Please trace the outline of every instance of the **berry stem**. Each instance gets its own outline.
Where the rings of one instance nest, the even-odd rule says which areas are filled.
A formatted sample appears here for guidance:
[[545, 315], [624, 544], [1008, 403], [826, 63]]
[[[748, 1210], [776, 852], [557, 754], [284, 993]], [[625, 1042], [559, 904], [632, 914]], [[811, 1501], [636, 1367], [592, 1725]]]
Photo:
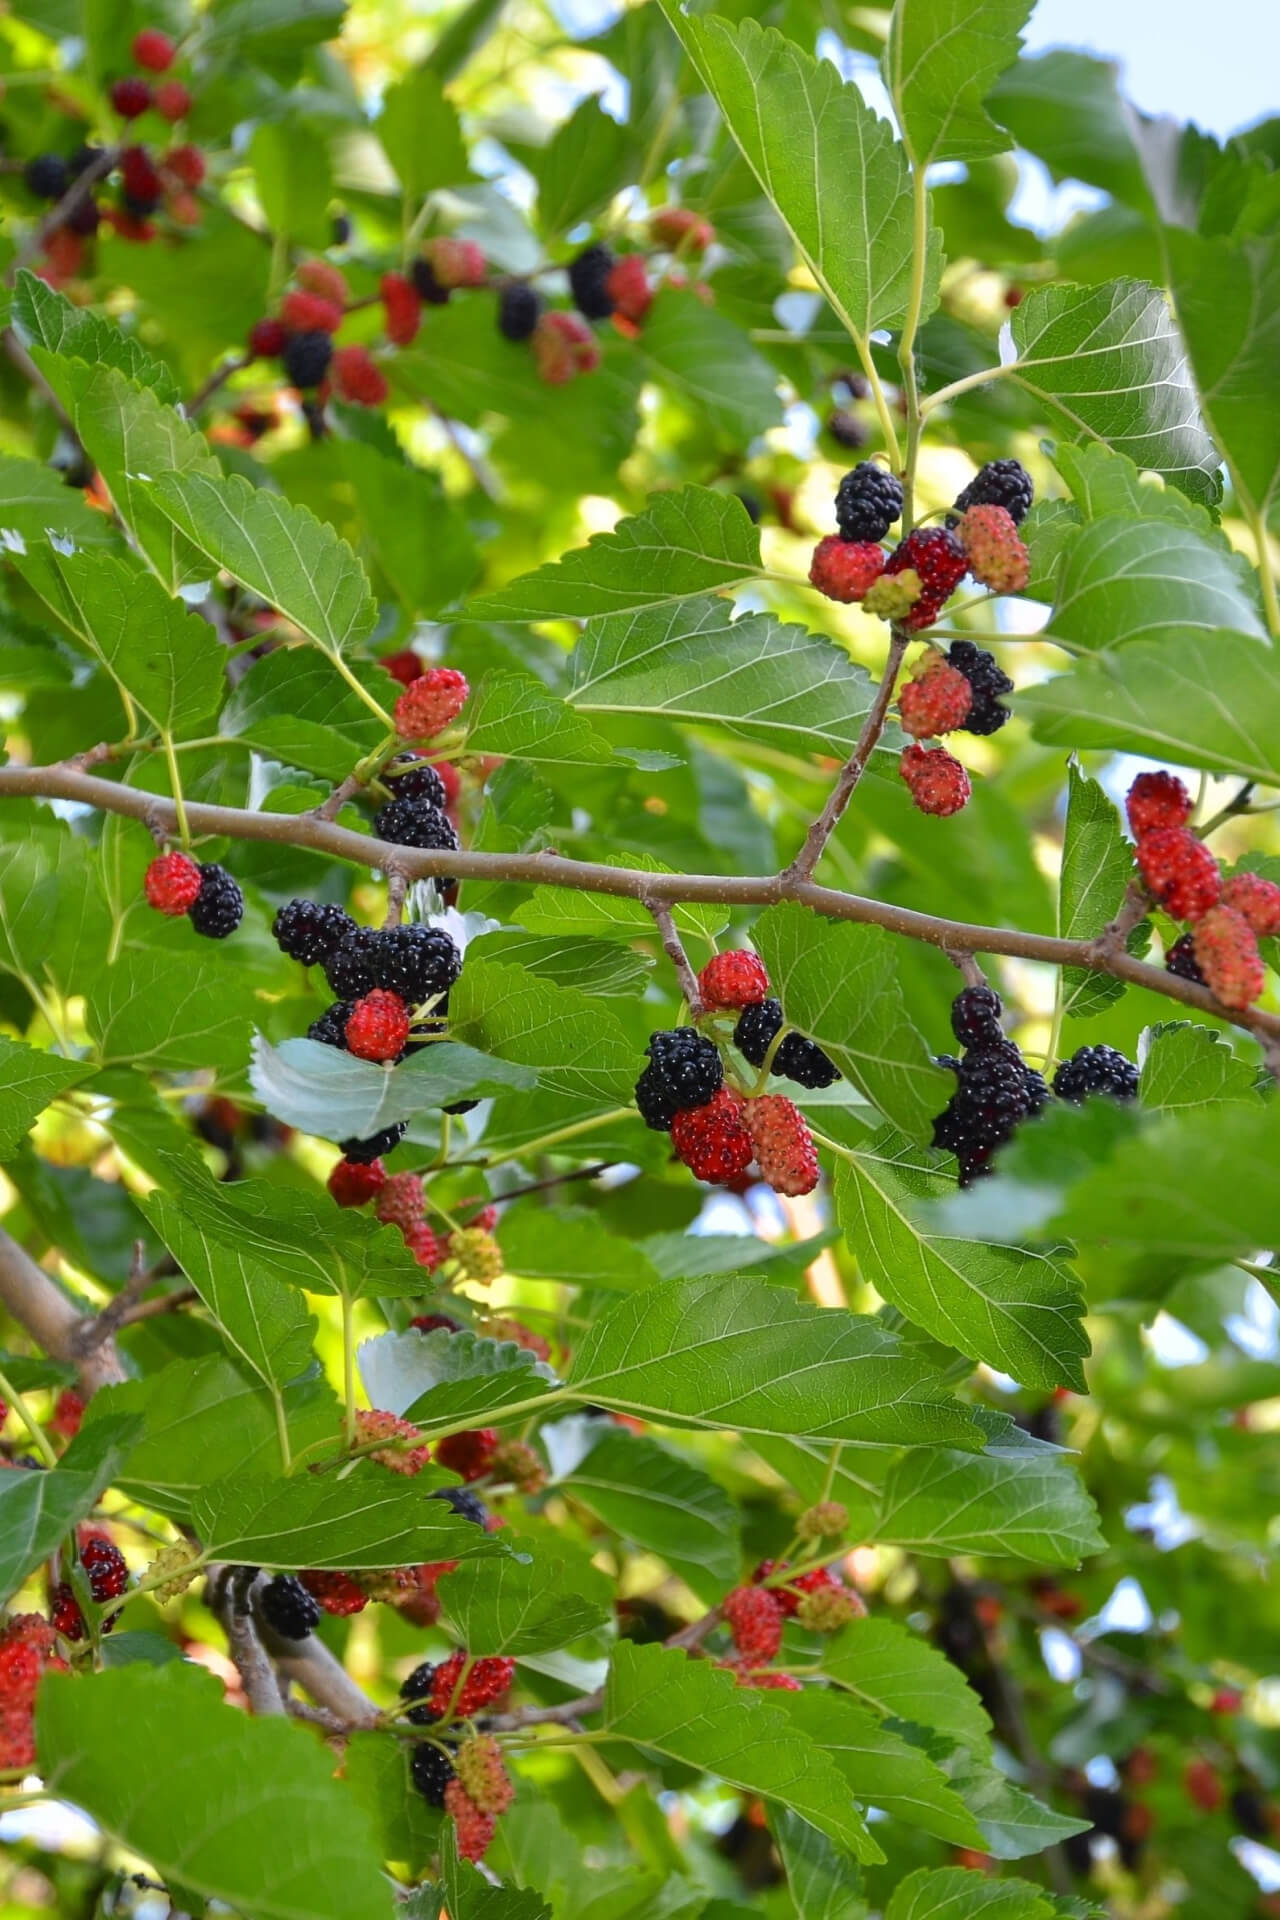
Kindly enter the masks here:
[[183, 849], [190, 851], [191, 837], [173, 738], [170, 732], [165, 730], [161, 736], [169, 774], [177, 827]]
[[811, 826], [799, 853], [782, 876], [785, 885], [809, 880], [859, 781], [883, 731], [899, 670], [911, 637], [906, 629], [895, 625], [892, 630], [888, 655], [879, 686], [853, 749], [821, 813]]
[[1019, 368], [1020, 362], [1012, 361], [976, 371], [953, 382], [924, 397], [920, 404], [920, 412], [922, 421], [928, 418], [936, 409], [949, 403], [963, 394], [987, 383], [1012, 374]]
[[1260, 581], [1265, 615], [1269, 631], [1273, 639], [1280, 640], [1280, 596], [1278, 596], [1274, 562], [1269, 533], [1264, 515], [1237, 481], [1236, 490], [1238, 504], [1253, 537], [1256, 551], [1256, 563]]
[[697, 978], [674, 923], [673, 910], [669, 904], [647, 898], [643, 903], [654, 919], [661, 938], [663, 949], [673, 965], [691, 1018], [695, 1021], [701, 1017], [705, 1010]]
[[[377, 751], [384, 754], [390, 741], [394, 742], [396, 735], [391, 717], [378, 701], [362, 684], [339, 651], [335, 649], [323, 648], [324, 653], [339, 674], [359, 699], [380, 721], [389, 737], [389, 742]], [[373, 755], [366, 757], [372, 759]]]
[[912, 277], [908, 305], [899, 341], [898, 358], [902, 374], [907, 423], [906, 454], [902, 475], [903, 491], [902, 534], [910, 533], [914, 525], [914, 487], [922, 424], [914, 349], [922, 311], [928, 251], [928, 193], [924, 168], [912, 161], [913, 210], [913, 246]]
[[354, 1303], [350, 1292], [344, 1288], [341, 1294], [344, 1397], [344, 1438], [347, 1451], [353, 1450], [356, 1444], [355, 1364]]
[[629, 1106], [617, 1109], [576, 1122], [522, 1144], [514, 1150], [507, 1148], [485, 1157], [480, 1163], [484, 1168], [504, 1163], [514, 1158], [526, 1158], [582, 1134], [634, 1116], [634, 1108]]
[[45, 1432], [33, 1415], [21, 1393], [17, 1390], [2, 1371], [0, 1371], [0, 1398], [13, 1407], [26, 1427], [34, 1445], [46, 1467], [52, 1468], [57, 1466], [57, 1456]]

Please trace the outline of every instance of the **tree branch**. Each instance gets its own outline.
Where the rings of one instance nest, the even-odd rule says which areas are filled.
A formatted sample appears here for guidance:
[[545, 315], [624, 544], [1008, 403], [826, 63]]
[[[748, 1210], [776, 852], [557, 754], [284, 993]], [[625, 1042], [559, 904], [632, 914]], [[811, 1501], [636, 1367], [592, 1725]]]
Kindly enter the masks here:
[[[988, 953], [1101, 971], [1238, 1026], [1280, 1051], [1280, 1016], [1255, 1008], [1234, 1012], [1223, 1008], [1207, 989], [1121, 951], [1108, 952], [1105, 939], [1079, 940], [954, 921], [781, 874], [762, 876], [667, 874], [574, 860], [546, 851], [535, 854], [418, 850], [387, 843], [308, 814], [290, 816], [188, 802], [190, 830], [199, 835], [297, 846], [368, 869], [400, 868], [413, 880], [449, 873], [464, 878], [567, 887], [586, 892], [669, 905], [686, 902], [762, 907], [790, 899], [827, 918], [875, 925], [957, 954]], [[69, 799], [143, 822], [169, 834], [177, 825], [173, 802], [61, 764], [49, 767], [0, 767], [0, 795]]]
[[96, 1316], [84, 1316], [53, 1280], [10, 1235], [0, 1229], [0, 1302], [51, 1358], [77, 1365], [86, 1398], [101, 1386], [121, 1382], [126, 1377], [112, 1338], [96, 1343], [90, 1353], [78, 1350], [83, 1328], [94, 1325]]
[[883, 731], [898, 673], [911, 636], [905, 629], [895, 625], [892, 630], [889, 651], [882, 677], [871, 707], [866, 715], [856, 743], [821, 814], [810, 828], [800, 851], [783, 877], [787, 882], [808, 881], [860, 780]]
[[679, 934], [675, 926], [671, 906], [650, 898], [645, 898], [643, 903], [654, 918], [664, 951], [673, 965], [691, 1018], [696, 1019], [703, 1013], [704, 1007], [697, 977], [688, 958]]

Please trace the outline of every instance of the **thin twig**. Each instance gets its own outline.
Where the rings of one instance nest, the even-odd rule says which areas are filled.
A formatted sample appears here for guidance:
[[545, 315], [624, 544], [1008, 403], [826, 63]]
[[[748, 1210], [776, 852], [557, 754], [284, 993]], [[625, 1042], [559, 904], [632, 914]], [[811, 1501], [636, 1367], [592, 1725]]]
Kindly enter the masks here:
[[187, 417], [193, 419], [229, 379], [252, 364], [254, 357], [251, 353], [244, 353], [225, 362], [210, 375], [185, 406]]
[[259, 1636], [253, 1610], [253, 1592], [262, 1577], [251, 1570], [235, 1566], [218, 1565], [210, 1569], [206, 1590], [210, 1606], [223, 1627], [231, 1657], [238, 1671], [253, 1714], [260, 1716], [281, 1716], [286, 1709], [275, 1671]]
[[117, 163], [119, 151], [116, 147], [103, 149], [89, 165], [79, 174], [59, 200], [38, 223], [16, 254], [4, 277], [6, 285], [12, 286], [20, 270], [26, 267], [45, 247], [49, 239], [90, 195], [93, 187], [110, 173]]
[[646, 899], [642, 902], [653, 917], [661, 938], [663, 949], [673, 966], [691, 1017], [696, 1019], [705, 1011], [697, 977], [687, 956], [682, 941], [674, 923], [672, 908], [661, 901]]
[[385, 928], [394, 928], [400, 924], [403, 914], [404, 904], [409, 885], [409, 877], [398, 864], [385, 870], [388, 886], [387, 904], [384, 924]]
[[892, 632], [887, 660], [873, 703], [865, 718], [856, 743], [821, 814], [813, 823], [798, 854], [784, 875], [785, 881], [792, 883], [809, 880], [831, 835], [837, 826], [882, 734], [899, 669], [911, 636], [906, 629], [895, 626]]
[[124, 1380], [124, 1371], [112, 1340], [104, 1341], [87, 1354], [77, 1354], [74, 1338], [85, 1317], [54, 1281], [9, 1234], [0, 1229], [0, 1301], [49, 1356], [78, 1366], [81, 1389], [87, 1398], [100, 1386]]
[[350, 775], [334, 787], [325, 800], [312, 810], [312, 817], [319, 821], [328, 822], [334, 821], [344, 805], [360, 791], [363, 783], [354, 775]]

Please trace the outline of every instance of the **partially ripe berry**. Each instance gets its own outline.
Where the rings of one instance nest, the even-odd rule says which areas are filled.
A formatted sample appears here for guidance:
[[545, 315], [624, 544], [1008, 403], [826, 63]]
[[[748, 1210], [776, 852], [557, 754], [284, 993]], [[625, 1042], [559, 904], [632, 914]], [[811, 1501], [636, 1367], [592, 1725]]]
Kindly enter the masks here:
[[754, 1148], [754, 1157], [762, 1177], [775, 1192], [794, 1197], [812, 1192], [818, 1183], [820, 1168], [810, 1129], [802, 1114], [786, 1096], [767, 1094], [744, 1102], [742, 1117]]
[[423, 1443], [420, 1430], [411, 1423], [382, 1409], [356, 1410], [357, 1443], [363, 1446], [374, 1440], [386, 1440], [388, 1445], [371, 1450], [368, 1457], [374, 1462], [396, 1473], [410, 1477], [415, 1476], [430, 1461], [429, 1447]]
[[763, 963], [756, 954], [743, 950], [731, 950], [714, 955], [705, 965], [698, 976], [698, 986], [704, 1005], [709, 1009], [740, 1009], [762, 1002], [769, 994], [768, 975]]
[[154, 908], [169, 917], [180, 917], [187, 914], [201, 891], [201, 869], [198, 863], [185, 853], [173, 851], [157, 857], [150, 862], [144, 877], [144, 890], [148, 903]]
[[172, 148], [164, 155], [162, 163], [163, 169], [194, 191], [205, 180], [206, 168], [204, 157], [198, 148], [189, 143]]
[[809, 582], [827, 597], [845, 604], [861, 601], [879, 577], [885, 565], [885, 557], [879, 545], [873, 542], [849, 541], [836, 534], [822, 539], [814, 549], [809, 570]]
[[648, 311], [654, 298], [642, 254], [628, 254], [618, 259], [606, 278], [606, 291], [613, 304], [614, 313], [635, 324], [641, 323]]
[[914, 632], [932, 624], [968, 569], [968, 556], [954, 535], [943, 527], [916, 528], [904, 538], [885, 563], [884, 573], [892, 576], [905, 571], [915, 572], [921, 583], [921, 592], [903, 623]]
[[514, 1797], [514, 1789], [506, 1769], [500, 1747], [492, 1736], [481, 1734], [463, 1743], [456, 1756], [455, 1765], [458, 1778], [472, 1802], [484, 1813], [497, 1817], [506, 1811]]
[[555, 309], [540, 316], [529, 338], [538, 376], [547, 384], [564, 385], [578, 374], [592, 372], [600, 363], [600, 348], [589, 326], [575, 314]]
[[157, 29], [146, 28], [136, 33], [131, 46], [131, 54], [137, 64], [152, 72], [165, 73], [174, 62], [176, 49], [173, 40], [165, 33]]
[[133, 119], [146, 112], [151, 103], [152, 95], [149, 82], [137, 77], [123, 77], [112, 84], [109, 96], [113, 107], [124, 119]]
[[938, 737], [961, 727], [968, 716], [972, 703], [972, 690], [965, 676], [939, 656], [933, 655], [921, 673], [904, 684], [899, 694], [899, 713], [903, 729], [917, 739]]
[[498, 1442], [498, 1433], [494, 1428], [468, 1430], [447, 1436], [437, 1443], [435, 1451], [437, 1464], [459, 1474], [466, 1482], [474, 1481], [483, 1477], [489, 1472]]
[[1206, 983], [1222, 1006], [1238, 1011], [1248, 1008], [1261, 994], [1265, 984], [1265, 968], [1257, 948], [1257, 937], [1246, 918], [1232, 906], [1218, 905], [1212, 907], [1199, 918], [1193, 929], [1193, 947], [1196, 960]]
[[302, 289], [295, 289], [285, 295], [281, 308], [281, 318], [287, 330], [292, 333], [319, 331], [331, 334], [342, 325], [343, 314], [341, 306], [318, 294]]
[[[429, 1272], [435, 1270], [441, 1263], [444, 1256], [437, 1236], [431, 1226], [424, 1221], [420, 1221], [405, 1233], [405, 1244], [417, 1263]], [[431, 1315], [420, 1318], [432, 1319]], [[419, 1325], [416, 1319], [412, 1324]]]
[[1149, 832], [1139, 840], [1135, 852], [1136, 861], [1144, 883], [1150, 893], [1175, 919], [1196, 920], [1218, 902], [1221, 891], [1221, 880], [1217, 863], [1208, 847], [1185, 828], [1166, 827]]
[[384, 375], [363, 345], [351, 344], [339, 348], [334, 352], [331, 364], [331, 376], [338, 395], [346, 401], [365, 406], [379, 406], [387, 399], [389, 389]]
[[344, 307], [349, 297], [349, 289], [346, 277], [340, 268], [328, 261], [320, 258], [312, 258], [302, 262], [297, 268], [295, 276], [300, 286], [329, 300], [340, 308]]
[[171, 79], [162, 82], [155, 90], [153, 104], [162, 117], [173, 123], [186, 117], [192, 104], [192, 97], [186, 86], [178, 80]]
[[1280, 934], [1280, 886], [1258, 874], [1246, 871], [1234, 875], [1224, 882], [1222, 893], [1222, 902], [1242, 915], [1257, 935], [1264, 937]]
[[700, 254], [713, 244], [715, 237], [714, 228], [708, 220], [690, 209], [678, 205], [656, 209], [650, 218], [649, 228], [650, 238], [658, 245], [685, 255]]
[[444, 1807], [455, 1823], [458, 1855], [473, 1864], [481, 1859], [493, 1838], [496, 1827], [495, 1817], [479, 1808], [471, 1799], [460, 1781], [456, 1777], [449, 1781], [444, 1790]]
[[282, 320], [275, 317], [264, 317], [255, 323], [248, 336], [249, 351], [259, 358], [278, 358], [283, 351], [287, 340], [287, 331]]
[[742, 1118], [742, 1099], [723, 1085], [707, 1104], [677, 1113], [671, 1121], [671, 1140], [678, 1157], [702, 1181], [720, 1184], [746, 1171], [753, 1158], [753, 1144]]
[[421, 1176], [410, 1171], [388, 1175], [378, 1192], [374, 1211], [378, 1220], [384, 1224], [395, 1224], [406, 1236], [424, 1219], [425, 1195]]
[[327, 1183], [328, 1192], [340, 1207], [362, 1206], [378, 1194], [387, 1177], [381, 1158], [362, 1163], [343, 1159], [338, 1161], [330, 1172]]
[[[380, 663], [402, 686], [408, 686], [423, 674], [422, 658], [411, 648], [403, 648], [388, 656], [384, 656]], [[434, 805], [442, 803], [432, 795], [428, 794], [424, 796], [414, 795], [410, 797], [432, 797]]]
[[440, 286], [447, 289], [484, 286], [487, 276], [487, 264], [482, 249], [474, 242], [451, 236], [437, 236], [426, 243], [422, 253]]
[[729, 1591], [723, 1603], [723, 1612], [736, 1648], [746, 1663], [765, 1664], [775, 1657], [781, 1646], [784, 1613], [772, 1590], [759, 1586], [742, 1586]]
[[459, 1718], [468, 1718], [497, 1699], [508, 1690], [515, 1676], [515, 1661], [508, 1657], [489, 1656], [471, 1660], [464, 1650], [458, 1649], [434, 1669], [428, 1701], [431, 1710], [439, 1718], [447, 1714]]
[[387, 337], [393, 344], [404, 346], [410, 344], [417, 335], [421, 322], [422, 300], [412, 284], [404, 275], [396, 273], [384, 274], [378, 286], [384, 313], [384, 325]]
[[923, 812], [940, 817], [948, 817], [963, 809], [971, 795], [971, 786], [967, 772], [960, 762], [943, 748], [924, 749], [916, 743], [905, 750], [900, 763], [900, 774], [908, 786], [916, 806]]
[[1216, 1812], [1222, 1806], [1225, 1796], [1223, 1785], [1215, 1769], [1207, 1760], [1197, 1757], [1189, 1761], [1184, 1772], [1184, 1786], [1188, 1799], [1199, 1809], [1208, 1813]]
[[922, 596], [923, 587], [919, 574], [913, 568], [906, 568], [895, 574], [882, 573], [862, 598], [864, 610], [878, 618], [891, 622], [903, 622]]
[[319, 1603], [325, 1612], [336, 1617], [348, 1617], [361, 1611], [368, 1603], [368, 1596], [352, 1576], [344, 1572], [328, 1570], [305, 1570], [298, 1576], [304, 1587]]
[[79, 1558], [93, 1598], [99, 1606], [127, 1592], [129, 1580], [128, 1569], [122, 1552], [109, 1537], [97, 1530], [82, 1534], [79, 1544]]
[[72, 1388], [64, 1388], [59, 1392], [53, 1412], [48, 1422], [49, 1430], [67, 1439], [74, 1438], [81, 1426], [87, 1404], [83, 1397]]
[[345, 1034], [347, 1049], [358, 1057], [373, 1062], [393, 1060], [400, 1054], [408, 1039], [410, 1030], [410, 1012], [399, 995], [384, 989], [376, 989], [357, 1001], [346, 1023]]
[[1126, 811], [1130, 827], [1136, 838], [1161, 828], [1175, 828], [1185, 826], [1191, 816], [1193, 805], [1191, 796], [1181, 780], [1165, 770], [1141, 773], [1133, 782], [1126, 797]]
[[504, 1260], [500, 1247], [492, 1234], [477, 1226], [468, 1226], [449, 1234], [445, 1250], [447, 1257], [457, 1262], [464, 1278], [486, 1283], [499, 1278], [505, 1270]]
[[469, 696], [469, 684], [462, 672], [442, 667], [432, 667], [413, 681], [395, 703], [393, 718], [397, 733], [404, 739], [429, 739], [441, 731], [461, 712]]
[[1016, 524], [1006, 507], [991, 503], [981, 503], [967, 508], [954, 531], [968, 556], [970, 571], [974, 579], [998, 594], [1019, 593], [1026, 587], [1030, 574], [1030, 555], [1018, 533]]

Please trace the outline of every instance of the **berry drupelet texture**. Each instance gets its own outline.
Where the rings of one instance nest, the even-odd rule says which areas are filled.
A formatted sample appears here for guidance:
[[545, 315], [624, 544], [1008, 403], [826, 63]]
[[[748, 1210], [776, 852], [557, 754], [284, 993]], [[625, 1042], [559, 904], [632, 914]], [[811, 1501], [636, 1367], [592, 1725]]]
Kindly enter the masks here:
[[637, 1083], [635, 1100], [649, 1128], [667, 1132], [677, 1112], [706, 1105], [723, 1085], [723, 1069], [715, 1045], [690, 1026], [653, 1033], [645, 1050], [650, 1062]]
[[967, 639], [952, 642], [947, 654], [948, 663], [964, 676], [970, 685], [972, 701], [963, 729], [982, 738], [1000, 731], [1010, 717], [1009, 709], [1000, 703], [1000, 697], [1013, 691], [1014, 682], [999, 666], [993, 655]]
[[128, 1587], [128, 1568], [120, 1549], [102, 1533], [91, 1533], [81, 1542], [79, 1556], [93, 1598], [97, 1604], [101, 1605], [124, 1594]]
[[1256, 873], [1245, 871], [1232, 876], [1223, 883], [1222, 903], [1240, 913], [1258, 936], [1267, 937], [1280, 933], [1280, 886]]
[[302, 1641], [312, 1633], [322, 1617], [322, 1608], [310, 1591], [293, 1575], [277, 1574], [262, 1587], [258, 1595], [258, 1606], [267, 1625], [283, 1638]]
[[378, 1191], [374, 1210], [377, 1218], [382, 1224], [395, 1225], [406, 1235], [423, 1220], [425, 1209], [425, 1194], [421, 1176], [411, 1171], [403, 1171], [386, 1177]]
[[731, 1589], [723, 1603], [723, 1613], [736, 1649], [747, 1663], [764, 1665], [775, 1657], [781, 1646], [784, 1617], [783, 1611], [773, 1591], [765, 1587], [749, 1585]]
[[489, 1472], [499, 1436], [496, 1429], [486, 1427], [481, 1429], [466, 1430], [447, 1436], [438, 1442], [436, 1449], [437, 1464], [459, 1474], [464, 1480], [470, 1482], [482, 1478]]
[[355, 1003], [350, 1000], [340, 1000], [335, 1002], [310, 1024], [307, 1031], [307, 1037], [320, 1043], [346, 1052], [346, 1024]]
[[400, 996], [381, 987], [355, 1002], [345, 1028], [347, 1050], [358, 1057], [373, 1062], [383, 1062], [397, 1058], [408, 1040], [410, 1029], [410, 1012]]
[[965, 676], [938, 656], [933, 656], [922, 672], [904, 684], [898, 698], [900, 720], [904, 730], [917, 739], [938, 737], [964, 725], [970, 711], [973, 698], [971, 686]]
[[463, 958], [451, 936], [442, 929], [419, 924], [406, 924], [382, 930], [374, 955], [375, 976], [378, 986], [390, 990], [412, 1005], [439, 999], [460, 978]]
[[916, 807], [924, 813], [942, 818], [950, 817], [964, 808], [971, 796], [971, 784], [966, 770], [956, 758], [941, 747], [927, 749], [916, 743], [904, 750], [899, 765], [900, 775], [908, 787]]
[[458, 1853], [461, 1858], [474, 1863], [481, 1860], [496, 1831], [495, 1817], [479, 1808], [471, 1799], [460, 1781], [456, 1778], [446, 1787], [444, 1804], [446, 1811], [454, 1821]]
[[348, 1617], [361, 1611], [368, 1603], [368, 1596], [356, 1581], [346, 1572], [327, 1570], [306, 1570], [298, 1576], [302, 1584], [326, 1613], [336, 1617]]
[[326, 1185], [330, 1194], [339, 1206], [348, 1207], [362, 1206], [378, 1194], [388, 1178], [380, 1160], [374, 1160], [364, 1165], [344, 1159], [337, 1162], [330, 1172]]
[[355, 926], [322, 962], [326, 980], [331, 990], [342, 999], [356, 999], [371, 991], [378, 983], [374, 960], [380, 944], [378, 929]]
[[885, 557], [879, 545], [872, 542], [850, 541], [839, 535], [828, 535], [819, 541], [813, 552], [808, 576], [810, 583], [827, 597], [844, 604], [860, 602], [880, 576], [885, 566]]
[[743, 1110], [743, 1121], [753, 1143], [755, 1161], [764, 1180], [775, 1192], [794, 1197], [811, 1193], [818, 1184], [819, 1162], [809, 1127], [803, 1116], [790, 1100], [783, 1096], [766, 1094], [746, 1101]]
[[962, 516], [955, 531], [968, 557], [970, 573], [976, 581], [998, 594], [1021, 593], [1027, 585], [1030, 575], [1030, 555], [1019, 535], [1013, 518], [1003, 506], [988, 503], [971, 506]]
[[761, 1003], [768, 995], [769, 985], [767, 971], [758, 956], [746, 950], [729, 950], [715, 955], [705, 964], [698, 977], [698, 986], [705, 1006], [709, 1009], [740, 1009]]
[[469, 696], [469, 684], [462, 672], [446, 667], [431, 667], [424, 672], [408, 686], [395, 703], [393, 718], [397, 733], [405, 740], [430, 739], [444, 729], [462, 710]]
[[188, 854], [172, 851], [152, 859], [144, 876], [144, 890], [148, 903], [154, 908], [169, 917], [181, 917], [188, 913], [201, 892], [202, 868]]
[[903, 504], [903, 489], [897, 478], [875, 462], [862, 462], [844, 475], [839, 484], [835, 498], [835, 515], [840, 535], [848, 543], [877, 543], [883, 540], [891, 527], [901, 516]]
[[[451, 802], [445, 778], [435, 766], [424, 760], [410, 760], [385, 768], [382, 777], [395, 798], [426, 801], [442, 811]], [[412, 677], [420, 678], [420, 670], [415, 670]], [[382, 662], [394, 672], [390, 661]]]
[[192, 926], [196, 932], [208, 938], [220, 940], [227, 938], [240, 924], [244, 910], [243, 895], [237, 882], [224, 868], [215, 863], [202, 864], [200, 892], [187, 913]]
[[515, 1675], [515, 1661], [509, 1657], [487, 1656], [471, 1660], [465, 1649], [457, 1649], [435, 1668], [432, 1675], [428, 1703], [436, 1717], [469, 1718], [502, 1696], [511, 1685]]
[[1166, 951], [1164, 963], [1166, 971], [1178, 977], [1200, 985], [1207, 984], [1195, 955], [1193, 932], [1188, 931], [1180, 936]]
[[449, 1757], [440, 1747], [423, 1741], [411, 1748], [410, 1773], [414, 1787], [431, 1806], [444, 1808], [446, 1788], [456, 1779], [454, 1767]]
[[1199, 918], [1193, 930], [1193, 945], [1195, 957], [1207, 985], [1222, 1005], [1235, 1011], [1245, 1010], [1261, 995], [1265, 984], [1265, 968], [1258, 950], [1256, 935], [1246, 918], [1230, 905], [1213, 906]]
[[1176, 919], [1196, 920], [1218, 902], [1221, 891], [1221, 879], [1217, 863], [1210, 849], [1186, 828], [1166, 827], [1144, 834], [1137, 843], [1135, 858], [1147, 891]]
[[745, 1172], [752, 1162], [754, 1151], [752, 1140], [743, 1120], [743, 1100], [730, 1089], [722, 1086], [706, 1105], [677, 1112], [671, 1124], [671, 1139], [678, 1157], [699, 1179], [709, 1183], [723, 1183]]
[[967, 555], [954, 534], [941, 527], [916, 528], [902, 540], [885, 563], [885, 575], [892, 576], [909, 571], [919, 577], [921, 593], [904, 617], [902, 624], [914, 632], [932, 624], [968, 569]]
[[1053, 1082], [1053, 1091], [1058, 1097], [1079, 1104], [1092, 1095], [1103, 1095], [1124, 1101], [1136, 1099], [1139, 1085], [1139, 1069], [1116, 1049], [1106, 1045], [1083, 1046], [1057, 1067]]
[[608, 282], [615, 264], [615, 257], [608, 247], [599, 244], [588, 247], [570, 262], [567, 271], [570, 291], [575, 307], [588, 320], [608, 319], [614, 310], [614, 302], [608, 290]]
[[[380, 808], [373, 821], [376, 837], [393, 843], [429, 851], [457, 851], [460, 844], [457, 832], [447, 815], [428, 801], [394, 799]], [[438, 883], [447, 886], [449, 881], [442, 876]]]
[[[828, 1087], [841, 1077], [839, 1071], [815, 1041], [797, 1032], [788, 1032], [772, 1058], [771, 1072], [812, 1090]], [[734, 1043], [748, 1062], [757, 1068], [762, 1067], [775, 1037], [784, 1023], [780, 1000], [772, 997], [743, 1010], [735, 1028]]]
[[964, 988], [953, 1000], [950, 1017], [953, 1033], [962, 1046], [969, 1047], [1004, 1039], [1000, 1023], [1003, 1008], [1000, 997], [995, 990], [983, 983]]
[[957, 1090], [934, 1125], [933, 1146], [950, 1150], [959, 1162], [960, 1184], [965, 1187], [987, 1170], [992, 1156], [1011, 1137], [1017, 1125], [1042, 1110], [1050, 1095], [1043, 1078], [1024, 1063], [1014, 1043], [1001, 1040], [970, 1047], [959, 1065]]
[[307, 966], [326, 961], [356, 930], [355, 924], [347, 913], [337, 905], [298, 898], [288, 902], [278, 910], [273, 923], [272, 932], [277, 944], [285, 954]]
[[1009, 458], [988, 462], [960, 493], [948, 518], [948, 525], [955, 524], [970, 508], [980, 505], [995, 505], [1006, 509], [1015, 525], [1021, 524], [1032, 504], [1034, 497], [1034, 486], [1029, 474], [1019, 461]]
[[1189, 820], [1193, 809], [1192, 797], [1181, 780], [1163, 769], [1139, 774], [1130, 787], [1125, 802], [1128, 822], [1136, 839], [1158, 829], [1184, 827]]

